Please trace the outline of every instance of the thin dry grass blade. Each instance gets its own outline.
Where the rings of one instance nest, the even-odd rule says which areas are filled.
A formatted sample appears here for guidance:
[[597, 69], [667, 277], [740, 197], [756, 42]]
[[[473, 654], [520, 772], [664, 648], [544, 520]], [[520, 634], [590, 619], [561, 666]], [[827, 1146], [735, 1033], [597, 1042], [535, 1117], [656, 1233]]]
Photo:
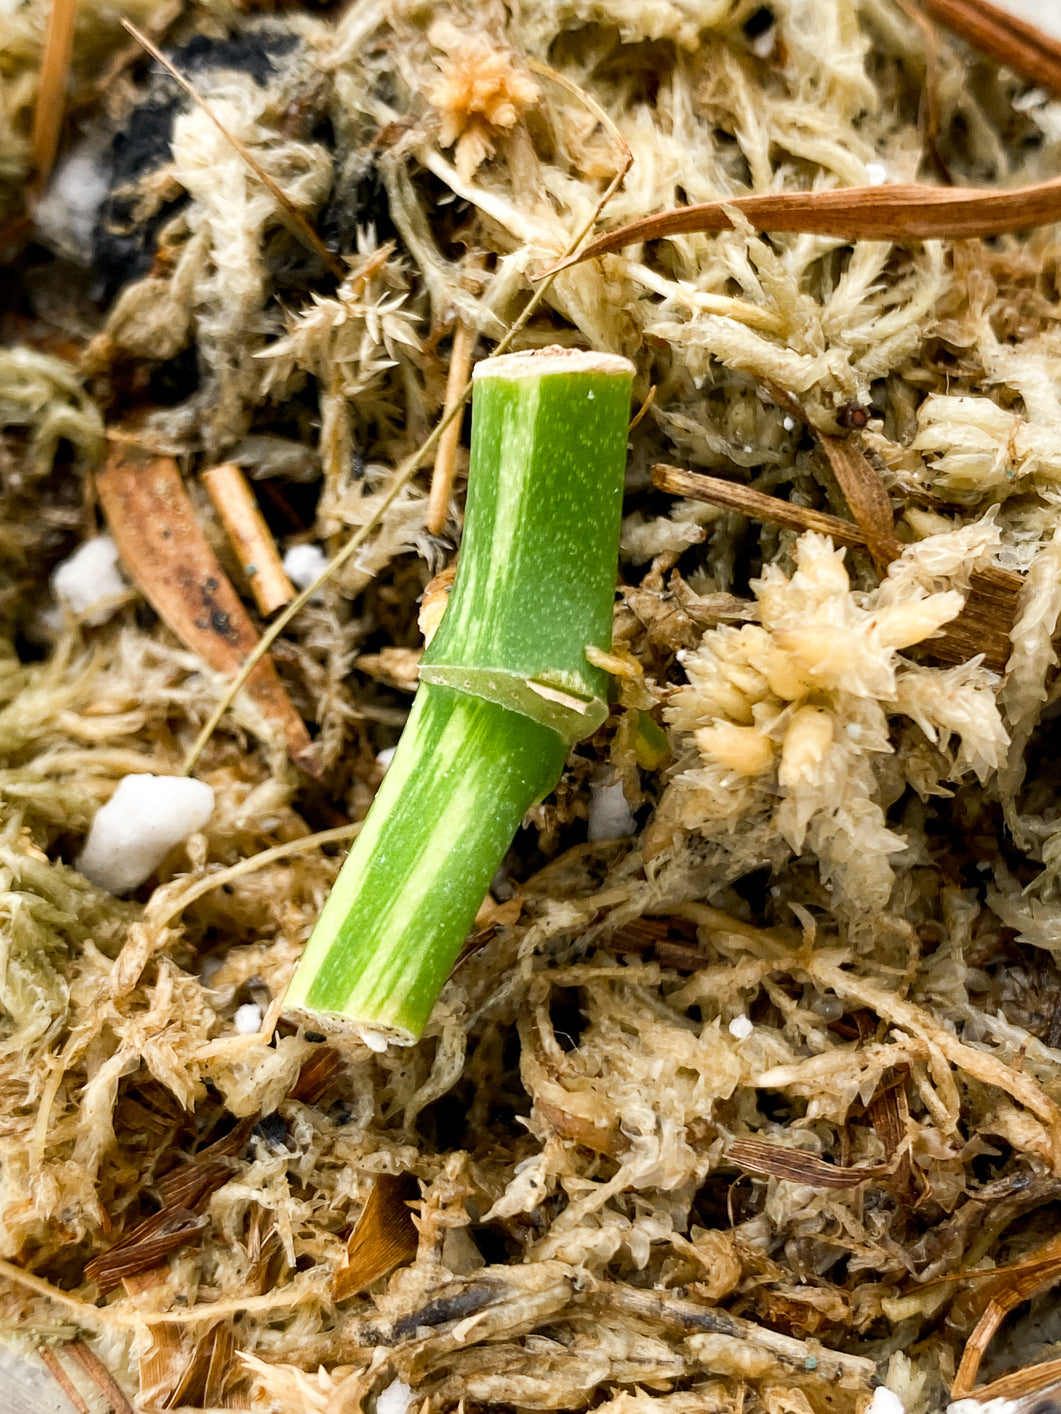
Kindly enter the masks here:
[[939, 32], [919, 7], [915, 0], [896, 0], [899, 6], [921, 33], [925, 48], [925, 77], [920, 106], [919, 121], [922, 132], [925, 151], [942, 182], [947, 185], [952, 185], [952, 178], [938, 147], [938, 140], [940, 128], [939, 113], [940, 50], [941, 44]]
[[37, 1351], [39, 1357], [78, 1414], [90, 1414], [89, 1407], [72, 1381], [54, 1351], [47, 1346], [41, 1345]]
[[72, 1358], [78, 1363], [108, 1401], [116, 1414], [134, 1414], [133, 1408], [111, 1373], [90, 1347], [82, 1341], [74, 1341], [67, 1348]]
[[[98, 492], [122, 560], [142, 592], [176, 636], [216, 670], [228, 676], [236, 675], [259, 643], [258, 635], [197, 521], [175, 461], [147, 454], [128, 443], [113, 444], [106, 469], [96, 475]], [[310, 774], [316, 773], [316, 756], [305, 727], [270, 662], [262, 660], [248, 680], [247, 689], [266, 717], [282, 731], [291, 759]]]
[[72, 54], [78, 0], [52, 0], [46, 29], [31, 143], [31, 149], [37, 188], [42, 188], [50, 175], [57, 150], [65, 109], [65, 95]]
[[840, 1190], [854, 1187], [867, 1180], [881, 1177], [890, 1172], [891, 1163], [846, 1167], [832, 1164], [812, 1154], [788, 1147], [755, 1140], [735, 1140], [727, 1147], [726, 1156], [731, 1162], [748, 1172], [799, 1183], [819, 1189]]
[[1037, 85], [1061, 94], [1061, 42], [984, 0], [922, 0], [923, 7], [929, 15], [998, 63], [1014, 70]]
[[337, 279], [344, 280], [347, 270], [343, 263], [329, 251], [313, 228], [287, 195], [238, 138], [227, 130], [188, 80], [139, 29], [127, 20], [122, 20], [123, 26], [151, 57], [156, 60], [210, 119], [234, 149], [276, 200], [278, 213], [291, 235], [318, 257]]
[[332, 1297], [338, 1302], [363, 1291], [374, 1281], [416, 1257], [418, 1235], [408, 1204], [416, 1196], [417, 1185], [409, 1176], [379, 1175], [349, 1239], [345, 1263], [336, 1270], [333, 1280]]
[[1061, 177], [1011, 190], [936, 187], [922, 184], [902, 184], [746, 196], [682, 207], [640, 219], [600, 237], [539, 275], [543, 279], [583, 260], [616, 251], [632, 244], [684, 234], [719, 232], [735, 228], [729, 212], [738, 212], [757, 230], [817, 234], [849, 241], [861, 239], [903, 241], [983, 238], [1061, 221]]

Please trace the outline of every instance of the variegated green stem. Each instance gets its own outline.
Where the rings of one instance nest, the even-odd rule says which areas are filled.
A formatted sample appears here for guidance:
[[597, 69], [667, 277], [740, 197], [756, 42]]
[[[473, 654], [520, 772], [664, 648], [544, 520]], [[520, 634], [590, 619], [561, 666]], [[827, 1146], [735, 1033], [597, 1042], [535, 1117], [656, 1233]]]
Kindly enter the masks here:
[[421, 666], [421, 683], [408, 723], [369, 816], [328, 900], [286, 996], [289, 1008], [406, 1042], [419, 1036], [485, 893], [527, 810], [556, 786], [569, 744], [593, 732], [606, 716], [607, 675], [586, 661], [586, 646], [609, 647], [632, 366], [624, 359], [559, 348], [486, 360], [476, 368], [468, 503], [458, 572], [449, 607]]

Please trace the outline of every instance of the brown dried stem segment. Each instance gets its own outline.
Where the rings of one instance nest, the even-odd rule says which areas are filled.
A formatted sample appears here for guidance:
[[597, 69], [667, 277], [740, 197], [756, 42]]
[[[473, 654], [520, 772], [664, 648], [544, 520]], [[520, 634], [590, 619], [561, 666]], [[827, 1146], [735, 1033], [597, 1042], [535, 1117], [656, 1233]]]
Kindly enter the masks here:
[[831, 536], [836, 543], [857, 547], [866, 547], [866, 538], [859, 526], [836, 516], [764, 494], [740, 483], [696, 473], [665, 464], [653, 466], [652, 477], [656, 488], [673, 495], [698, 500], [737, 512], [753, 520], [782, 525], [800, 532], [810, 530]]
[[[233, 586], [226, 576], [197, 521], [175, 461], [154, 455], [122, 442], [113, 446], [106, 469], [97, 475], [97, 490], [123, 563], [149, 602], [179, 640], [221, 674], [234, 675], [258, 643], [258, 636]], [[304, 771], [316, 773], [316, 756], [304, 724], [290, 700], [270, 660], [261, 661], [247, 680], [247, 691], [267, 719], [281, 731], [290, 756]]]
[[37, 189], [42, 188], [50, 175], [56, 154], [65, 108], [65, 94], [72, 56], [76, 20], [77, 0], [52, 0], [47, 23], [31, 143]]
[[283, 567], [281, 557], [244, 473], [234, 464], [226, 463], [205, 471], [202, 479], [240, 563], [260, 611], [269, 616], [294, 598], [295, 590]]
[[923, 7], [930, 16], [999, 63], [1014, 70], [1034, 83], [1061, 94], [1061, 43], [1049, 35], [984, 0], [922, 0]]
[[440, 535], [445, 527], [456, 471], [457, 452], [463, 423], [461, 404], [463, 391], [468, 381], [477, 333], [475, 328], [458, 318], [455, 326], [445, 395], [444, 414], [457, 411], [439, 438], [430, 490], [426, 527], [431, 534]]

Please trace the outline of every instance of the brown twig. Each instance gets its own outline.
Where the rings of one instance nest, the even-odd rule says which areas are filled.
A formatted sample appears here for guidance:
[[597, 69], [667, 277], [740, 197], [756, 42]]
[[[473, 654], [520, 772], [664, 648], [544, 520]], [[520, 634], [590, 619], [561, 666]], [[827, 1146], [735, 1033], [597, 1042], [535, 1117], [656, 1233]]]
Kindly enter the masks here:
[[89, 1406], [73, 1383], [55, 1352], [42, 1344], [37, 1351], [39, 1357], [78, 1414], [90, 1414]]
[[295, 590], [283, 567], [281, 557], [247, 480], [241, 468], [229, 462], [206, 470], [202, 479], [240, 563], [261, 613], [269, 616], [294, 598]]
[[211, 121], [276, 200], [278, 214], [291, 235], [317, 256], [337, 279], [343, 280], [347, 273], [346, 267], [324, 244], [314, 229], [279, 185], [257, 160], [243, 142], [227, 130], [189, 81], [164, 55], [152, 41], [127, 19], [122, 19], [123, 26], [151, 57], [155, 59], [180, 86]]
[[469, 379], [473, 354], [478, 331], [458, 316], [454, 329], [450, 362], [445, 393], [444, 414], [455, 413], [438, 442], [430, 490], [426, 522], [426, 527], [431, 534], [440, 535], [445, 525], [456, 472], [456, 457], [462, 426], [462, 391]]
[[923, 7], [930, 16], [1001, 65], [1011, 68], [1032, 82], [1057, 94], [1061, 92], [1061, 42], [1039, 29], [1025, 23], [985, 0], [922, 0]]
[[755, 520], [782, 525], [798, 531], [810, 530], [829, 535], [838, 543], [864, 548], [867, 540], [859, 526], [836, 516], [764, 494], [742, 484], [691, 472], [665, 464], [656, 464], [652, 470], [652, 481], [658, 489], [670, 494], [698, 500], [737, 512]]
[[[829, 535], [838, 543], [877, 551], [873, 558], [881, 575], [904, 548], [890, 529], [891, 511], [886, 492], [864, 454], [849, 440], [820, 435], [841, 486], [854, 514], [860, 515], [861, 525], [752, 490], [745, 486], [658, 463], [653, 469], [653, 483], [662, 491], [726, 507], [756, 520]], [[953, 665], [982, 654], [985, 666], [995, 673], [1004, 673], [1012, 646], [1009, 638], [1023, 581], [1022, 575], [994, 564], [971, 572], [968, 596], [960, 614], [946, 626], [942, 634], [921, 646], [938, 663]]]
[[65, 95], [72, 55], [76, 18], [77, 0], [52, 0], [46, 28], [31, 142], [32, 158], [35, 170], [34, 183], [38, 191], [45, 185], [53, 167], [65, 111]]
[[[152, 456], [127, 443], [113, 444], [105, 470], [96, 475], [97, 490], [124, 565], [154, 608], [184, 645], [201, 656], [212, 668], [226, 675], [238, 674], [259, 644], [259, 638], [241, 602], [199, 526], [175, 461], [170, 458]], [[317, 769], [316, 756], [305, 727], [270, 661], [260, 661], [247, 681], [248, 691], [266, 717], [282, 731], [291, 759], [312, 775]]]

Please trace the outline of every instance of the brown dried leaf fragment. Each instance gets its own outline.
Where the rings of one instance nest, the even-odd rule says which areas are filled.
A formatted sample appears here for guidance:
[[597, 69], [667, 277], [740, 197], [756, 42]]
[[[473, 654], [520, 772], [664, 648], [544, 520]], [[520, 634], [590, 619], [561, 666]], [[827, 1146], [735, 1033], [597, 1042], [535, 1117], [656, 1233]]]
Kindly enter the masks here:
[[854, 1187], [867, 1180], [882, 1177], [890, 1171], [891, 1163], [846, 1167], [830, 1163], [816, 1155], [784, 1145], [777, 1145], [755, 1140], [736, 1140], [727, 1146], [726, 1155], [731, 1162], [748, 1172], [782, 1179], [821, 1189], [838, 1190]]
[[365, 1290], [376, 1280], [416, 1257], [418, 1234], [408, 1203], [418, 1196], [418, 1185], [410, 1175], [381, 1174], [377, 1179], [349, 1239], [345, 1263], [336, 1270], [332, 1284], [333, 1300], [342, 1301]]
[[726, 231], [736, 228], [729, 211], [739, 213], [756, 231], [785, 231], [830, 236], [845, 240], [906, 241], [983, 238], [1049, 225], [1061, 218], [1061, 177], [1002, 192], [992, 188], [944, 188], [914, 183], [851, 187], [817, 191], [751, 195], [681, 207], [634, 221], [587, 244], [582, 250], [540, 273], [542, 279], [583, 261], [623, 249], [629, 245], [678, 235]]
[[[174, 459], [149, 454], [128, 443], [114, 444], [105, 470], [97, 474], [96, 486], [123, 563], [151, 604], [178, 638], [217, 671], [234, 676], [259, 639], [240, 600], [199, 526]], [[282, 732], [291, 759], [310, 774], [316, 773], [316, 757], [306, 729], [269, 660], [258, 664], [247, 683], [247, 690], [268, 720]]]

